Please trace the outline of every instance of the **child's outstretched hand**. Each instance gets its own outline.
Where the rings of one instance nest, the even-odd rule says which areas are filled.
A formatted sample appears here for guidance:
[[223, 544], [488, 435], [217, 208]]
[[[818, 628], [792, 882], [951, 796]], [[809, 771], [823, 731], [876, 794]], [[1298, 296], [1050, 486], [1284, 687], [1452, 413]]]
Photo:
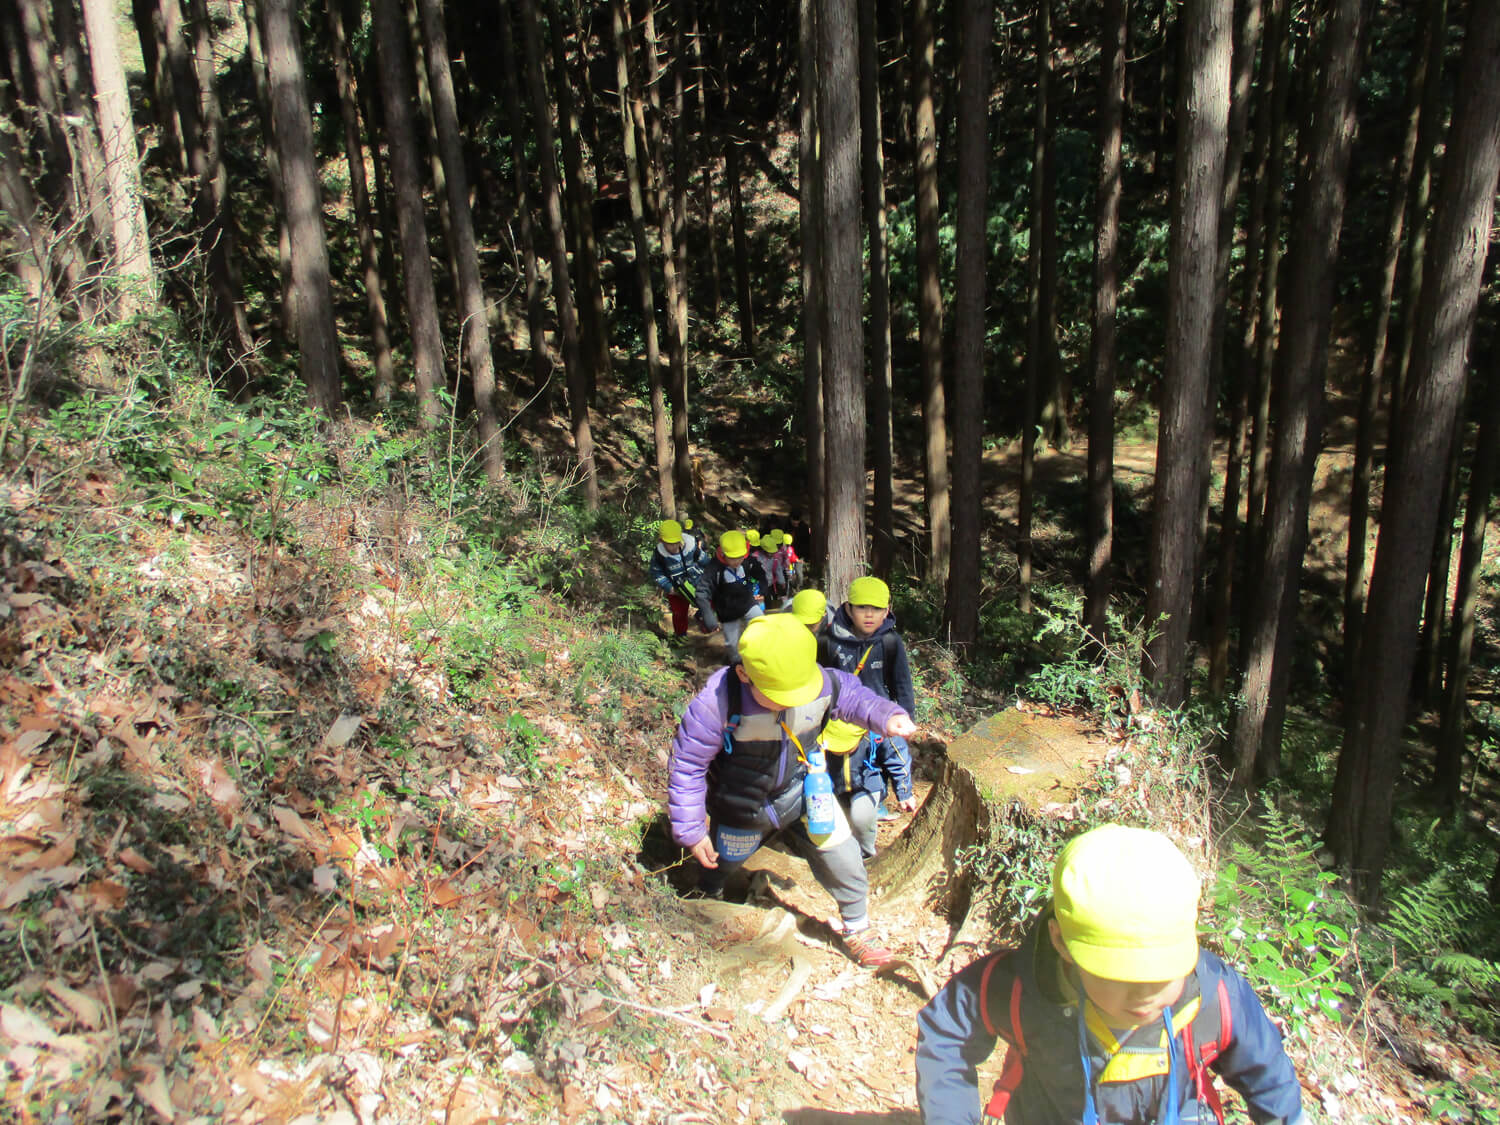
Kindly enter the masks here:
[[914, 793], [907, 798], [898, 801], [898, 806], [902, 811], [909, 812], [914, 812], [918, 807], [918, 799]]
[[899, 712], [887, 722], [884, 734], [888, 736], [908, 738], [915, 734], [917, 728], [910, 716], [903, 712]]
[[706, 835], [690, 848], [690, 852], [704, 868], [716, 868], [718, 855], [712, 843], [711, 837]]

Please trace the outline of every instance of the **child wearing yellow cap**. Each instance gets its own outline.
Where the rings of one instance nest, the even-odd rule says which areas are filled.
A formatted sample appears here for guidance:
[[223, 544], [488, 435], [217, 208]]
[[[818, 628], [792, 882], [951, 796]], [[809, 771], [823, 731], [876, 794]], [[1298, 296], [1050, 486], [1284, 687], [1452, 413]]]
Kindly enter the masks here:
[[764, 596], [762, 592], [765, 575], [758, 562], [750, 557], [750, 546], [744, 532], [731, 529], [720, 536], [717, 554], [702, 567], [702, 581], [697, 584], [696, 603], [706, 630], [722, 628], [728, 660], [736, 659], [738, 638], [748, 622], [764, 613]]
[[[1197, 942], [1198, 877], [1176, 846], [1160, 832], [1107, 824], [1075, 837], [1060, 853], [1053, 869], [1051, 901], [1016, 950], [988, 954], [955, 976], [918, 1015], [917, 1094], [925, 1125], [966, 1125], [1003, 1120], [1011, 1125], [1187, 1125], [1225, 1119], [1213, 1078], [1216, 1073], [1243, 1096], [1257, 1125], [1302, 1122], [1300, 1086], [1277, 1032], [1247, 981]], [[1002, 1075], [981, 1112], [976, 1069], [1002, 1039], [1008, 1045]]]
[[702, 868], [700, 891], [721, 898], [726, 879], [771, 837], [779, 835], [808, 862], [819, 883], [834, 897], [840, 912], [839, 930], [848, 954], [862, 965], [879, 966], [892, 961], [892, 954], [870, 940], [867, 875], [857, 841], [845, 830], [817, 840], [808, 831], [804, 790], [809, 757], [824, 726], [832, 717], [889, 735], [908, 736], [916, 730], [907, 712], [863, 687], [854, 677], [818, 666], [813, 634], [790, 613], [777, 613], [752, 620], [739, 640], [739, 663], [714, 673], [685, 711], [673, 742], [669, 771], [668, 808], [674, 841], [691, 852]]
[[[819, 663], [853, 673], [869, 689], [897, 703], [910, 714], [915, 714], [914, 691], [907, 651], [890, 610], [890, 587], [879, 577], [865, 576], [851, 581], [847, 598], [819, 637]], [[830, 724], [827, 739], [835, 790], [848, 811], [852, 827], [867, 858], [875, 856], [877, 831], [888, 787], [893, 789], [899, 809], [910, 812], [917, 807], [910, 749], [904, 739], [872, 735], [838, 724]]]
[[696, 586], [701, 580], [701, 570], [708, 557], [682, 522], [668, 519], [660, 522], [657, 532], [658, 541], [652, 553], [649, 569], [652, 579], [667, 597], [672, 616], [674, 636], [681, 638], [687, 633], [690, 615], [696, 596]]

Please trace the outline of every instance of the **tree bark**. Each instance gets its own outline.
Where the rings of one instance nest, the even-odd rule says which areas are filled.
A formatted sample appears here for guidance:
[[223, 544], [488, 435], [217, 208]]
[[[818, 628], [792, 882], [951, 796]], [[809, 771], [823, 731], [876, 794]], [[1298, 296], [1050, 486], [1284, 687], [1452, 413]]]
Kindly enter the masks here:
[[624, 0], [613, 0], [611, 5], [616, 51], [616, 72], [636, 275], [651, 404], [659, 501], [663, 512], [671, 515], [677, 511], [671, 439], [661, 368], [649, 243], [645, 221], [643, 171], [638, 152], [638, 133], [631, 102], [639, 97], [639, 85], [631, 75], [628, 11]]
[[704, 224], [704, 247], [707, 257], [710, 286], [711, 319], [716, 322], [721, 314], [722, 286], [719, 262], [713, 184], [715, 149], [709, 114], [710, 70], [705, 64], [701, 43], [700, 16], [697, 0], [686, 0], [689, 10], [691, 52], [696, 79], [694, 100], [698, 111], [699, 131], [697, 148]]
[[872, 571], [878, 576], [889, 578], [895, 556], [893, 476], [892, 376], [890, 298], [890, 269], [888, 252], [880, 94], [880, 64], [874, 3], [858, 3], [860, 62], [861, 160], [864, 215], [868, 241], [869, 282], [870, 430], [874, 440], [872, 448], [874, 520]]
[[139, 174], [139, 156], [116, 29], [114, 4], [107, 0], [81, 0], [94, 85], [96, 113], [107, 176], [109, 208], [114, 247], [114, 269], [126, 283], [120, 298], [120, 312], [127, 315], [155, 304], [157, 286], [151, 261]]
[[373, 0], [372, 15], [380, 77], [379, 83], [401, 248], [401, 267], [418, 405], [418, 423], [425, 430], [433, 430], [442, 422], [442, 411], [436, 392], [445, 382], [442, 337], [438, 319], [421, 184], [417, 164], [417, 143], [410, 112], [415, 99], [407, 44], [408, 32], [396, 0]]
[[1205, 432], [1211, 425], [1209, 386], [1214, 320], [1214, 275], [1226, 156], [1229, 109], [1233, 6], [1231, 0], [1192, 0], [1184, 6], [1180, 32], [1183, 52], [1170, 243], [1165, 370], [1153, 497], [1146, 621], [1154, 634], [1147, 646], [1143, 672], [1159, 702], [1174, 708], [1186, 701], [1189, 669], [1189, 631], [1196, 570], [1200, 550], [1198, 508], [1208, 472]]
[[83, 36], [72, 0], [57, 0], [54, 6], [54, 27], [62, 64], [62, 84], [68, 134], [77, 147], [84, 181], [78, 205], [86, 209], [90, 233], [96, 245], [107, 252], [111, 236], [106, 168], [105, 160], [90, 108], [91, 92], [88, 69], [84, 59]]
[[[548, 0], [548, 23], [551, 33], [565, 189], [574, 252], [573, 260], [578, 277], [581, 350], [587, 369], [586, 376], [592, 403], [598, 384], [610, 382], [612, 363], [593, 219], [593, 189], [586, 178], [581, 146], [580, 120], [572, 92], [572, 79], [568, 70], [563, 17], [557, 0]], [[580, 57], [587, 70], [587, 60], [580, 46]]]
[[1117, 364], [1116, 341], [1124, 110], [1129, 0], [1104, 0], [1100, 21], [1102, 58], [1099, 98], [1099, 156], [1096, 196], [1096, 240], [1094, 270], [1094, 306], [1088, 439], [1088, 574], [1083, 624], [1096, 648], [1108, 643], [1108, 608], [1111, 592], [1113, 543], [1114, 403]]
[[598, 508], [599, 492], [587, 398], [587, 381], [580, 350], [579, 333], [569, 269], [561, 200], [554, 157], [554, 132], [541, 63], [542, 53], [535, 0], [521, 0], [521, 13], [526, 57], [525, 68], [539, 144], [538, 153], [544, 208], [550, 242], [554, 295], [561, 329], [563, 362], [567, 377], [570, 416], [575, 452], [579, 460], [586, 507], [591, 512]]
[[329, 3], [326, 7], [330, 47], [339, 94], [341, 118], [350, 177], [350, 190], [360, 253], [362, 273], [371, 328], [371, 348], [375, 371], [374, 398], [380, 404], [390, 403], [394, 393], [395, 378], [384, 295], [375, 235], [375, 224], [367, 182], [357, 103], [341, 4]]
[[989, 55], [993, 34], [993, 0], [967, 0], [962, 11], [957, 133], [959, 185], [955, 231], [957, 257], [956, 268], [953, 451], [953, 540], [945, 613], [949, 642], [970, 652], [979, 639], [979, 607], [982, 589], [980, 566], [982, 510], [981, 477], [984, 405], [986, 272], [985, 251], [986, 190], [989, 172], [988, 133]]
[[916, 279], [923, 400], [924, 454], [924, 490], [927, 508], [929, 558], [926, 578], [937, 589], [947, 586], [951, 546], [950, 485], [947, 442], [948, 436], [942, 366], [943, 312], [938, 241], [939, 213], [935, 110], [933, 96], [935, 40], [933, 0], [916, 0], [913, 7], [914, 113], [916, 132]]
[[458, 301], [462, 320], [460, 334], [469, 363], [483, 464], [488, 482], [498, 485], [505, 477], [502, 436], [496, 412], [497, 384], [489, 325], [489, 300], [482, 282], [469, 196], [469, 187], [451, 73], [441, 0], [418, 0], [426, 49], [427, 70], [442, 163], [445, 170], [453, 241], [450, 245], [459, 279]]
[[171, 78], [165, 64], [161, 34], [162, 15], [155, 0], [131, 0], [132, 19], [141, 49], [146, 86], [149, 92], [146, 99], [153, 119], [160, 130], [159, 146], [167, 152], [165, 163], [175, 163], [182, 172], [187, 170], [186, 155], [182, 145], [181, 128], [176, 116], [176, 104], [171, 92]]
[[447, 252], [444, 257], [452, 291], [456, 296], [461, 287], [456, 258], [453, 252], [454, 238], [445, 171], [442, 161], [431, 92], [425, 67], [421, 63], [425, 50], [419, 15], [415, 5], [403, 1], [402, 8], [406, 24], [406, 37], [415, 53], [417, 64], [413, 70], [415, 96], [416, 118], [422, 130], [422, 148], [425, 152], [434, 189], [433, 195], [439, 220], [443, 246]]
[[824, 282], [823, 380], [827, 465], [827, 564], [824, 589], [831, 602], [842, 602], [849, 584], [865, 570], [865, 469], [866, 415], [862, 319], [862, 258], [860, 244], [860, 138], [856, 0], [821, 0], [818, 24], [820, 94], [817, 105], [822, 157]]
[[1450, 449], [1438, 503], [1438, 518], [1431, 548], [1416, 668], [1413, 685], [1414, 695], [1424, 709], [1434, 709], [1440, 704], [1442, 688], [1441, 652], [1452, 561], [1454, 530], [1459, 488], [1458, 476], [1462, 447], [1462, 409], [1449, 444]]
[[262, 0], [262, 14], [268, 72], [274, 107], [276, 138], [283, 172], [287, 227], [291, 241], [292, 286], [301, 374], [311, 403], [331, 415], [342, 400], [338, 350], [318, 170], [292, 0]]
[[1359, 674], [1354, 681], [1351, 714], [1335, 780], [1327, 840], [1342, 866], [1353, 873], [1356, 892], [1367, 905], [1378, 906], [1391, 829], [1391, 819], [1428, 551], [1435, 529], [1440, 478], [1462, 401], [1466, 379], [1466, 353], [1478, 301], [1500, 167], [1500, 4], [1471, 5], [1446, 159], [1434, 209], [1431, 273], [1423, 283], [1406, 416], [1389, 466]]
[[1457, 811], [1460, 806], [1465, 738], [1466, 700], [1482, 577], [1483, 556], [1489, 509], [1500, 453], [1500, 379], [1493, 370], [1486, 386], [1484, 408], [1469, 475], [1469, 494], [1463, 530], [1457, 587], [1447, 649], [1447, 676], [1443, 695], [1434, 776], [1434, 790], [1449, 811]]
[[288, 340], [294, 339], [295, 328], [287, 298], [292, 290], [291, 249], [280, 157], [275, 140], [275, 112], [266, 65], [259, 0], [242, 0], [242, 5], [251, 75], [260, 112], [269, 189], [277, 226], [277, 264], [280, 289], [279, 316], [283, 332]]
[[822, 344], [823, 311], [822, 200], [818, 154], [817, 100], [820, 87], [817, 74], [817, 0], [800, 0], [799, 11], [799, 168], [803, 350], [803, 406], [812, 542], [801, 546], [810, 565], [825, 574], [827, 533], [827, 467], [823, 409]]
[[1350, 485], [1348, 542], [1344, 590], [1344, 684], [1351, 684], [1358, 660], [1367, 583], [1369, 574], [1367, 543], [1377, 410], [1385, 377], [1386, 355], [1408, 200], [1420, 133], [1426, 86], [1439, 78], [1431, 64], [1441, 65], [1441, 53], [1433, 60], [1432, 40], [1440, 37], [1445, 23], [1446, 0], [1427, 0], [1419, 40], [1414, 46], [1408, 80], [1406, 120], [1389, 195], [1384, 251], [1368, 358], [1362, 377], [1357, 412], [1355, 452]]
[[533, 378], [533, 397], [546, 399], [555, 365], [547, 343], [541, 281], [536, 259], [535, 238], [531, 216], [530, 185], [524, 130], [524, 117], [517, 78], [518, 68], [509, 6], [500, 5], [499, 20], [506, 112], [509, 119], [517, 224], [517, 241], [522, 259], [529, 339], [529, 349]]

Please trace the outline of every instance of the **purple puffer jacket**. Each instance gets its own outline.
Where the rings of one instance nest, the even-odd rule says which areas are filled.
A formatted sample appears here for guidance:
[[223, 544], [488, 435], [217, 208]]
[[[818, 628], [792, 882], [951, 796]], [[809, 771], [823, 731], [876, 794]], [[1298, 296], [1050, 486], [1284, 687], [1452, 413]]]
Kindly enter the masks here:
[[[668, 807], [674, 841], [681, 847], [690, 848], [706, 835], [707, 776], [710, 764], [722, 752], [724, 731], [728, 721], [728, 690], [724, 677], [734, 674], [732, 667], [713, 672], [703, 689], [689, 702], [673, 742], [668, 785]], [[824, 689], [821, 698], [831, 694], [830, 679], [839, 678], [839, 697], [829, 716], [882, 732], [892, 717], [905, 712], [895, 703], [875, 694], [848, 673], [824, 667]], [[747, 685], [741, 692], [742, 717], [774, 713], [758, 705]]]

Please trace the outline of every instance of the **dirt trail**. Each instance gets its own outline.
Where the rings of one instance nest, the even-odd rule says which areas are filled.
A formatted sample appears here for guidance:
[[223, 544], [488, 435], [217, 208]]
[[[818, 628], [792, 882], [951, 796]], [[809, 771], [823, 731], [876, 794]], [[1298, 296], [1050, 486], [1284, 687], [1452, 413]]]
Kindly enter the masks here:
[[[984, 920], [967, 916], [968, 890], [953, 874], [953, 850], [975, 840], [991, 816], [1016, 800], [1033, 809], [1069, 801], [1107, 751], [1107, 743], [1075, 721], [1007, 710], [949, 744], [918, 741], [914, 746], [922, 805], [914, 815], [880, 825], [880, 855], [871, 863], [872, 913], [880, 938], [904, 960], [878, 974], [856, 967], [839, 951], [829, 922], [836, 910], [803, 861], [772, 846], [751, 859], [738, 889], [745, 903], [682, 900], [682, 918], [700, 937], [702, 952], [683, 991], [711, 989], [703, 1011], [729, 1034], [737, 1077], [733, 1097], [715, 1099], [734, 1119], [815, 1125], [838, 1122], [915, 1123], [914, 1070], [915, 1016], [930, 992], [989, 947]], [[685, 884], [694, 874], [678, 869]]]

